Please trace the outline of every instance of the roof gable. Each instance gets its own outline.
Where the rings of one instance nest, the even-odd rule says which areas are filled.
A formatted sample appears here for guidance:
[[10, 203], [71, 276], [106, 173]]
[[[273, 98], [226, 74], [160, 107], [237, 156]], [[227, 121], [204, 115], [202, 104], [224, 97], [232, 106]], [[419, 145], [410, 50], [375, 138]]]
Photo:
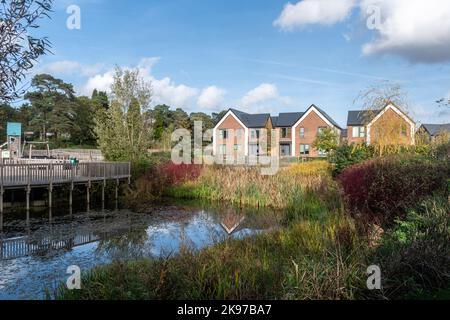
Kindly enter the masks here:
[[445, 131], [449, 132], [450, 134], [450, 123], [446, 124], [422, 124], [422, 127], [432, 136], [438, 135], [440, 132]]

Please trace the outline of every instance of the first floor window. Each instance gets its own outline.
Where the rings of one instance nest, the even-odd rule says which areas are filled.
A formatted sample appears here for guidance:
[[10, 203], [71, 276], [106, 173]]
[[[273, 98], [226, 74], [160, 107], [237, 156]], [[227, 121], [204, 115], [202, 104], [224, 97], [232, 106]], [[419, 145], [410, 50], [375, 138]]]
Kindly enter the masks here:
[[309, 155], [310, 151], [310, 146], [305, 144], [301, 144], [300, 147], [300, 154], [303, 155]]
[[327, 152], [326, 152], [322, 150], [318, 150], [318, 155], [321, 157], [327, 156]]
[[224, 129], [220, 130], [220, 135], [221, 139], [225, 140], [228, 139], [228, 130]]
[[220, 144], [219, 153], [219, 154], [224, 155], [226, 154], [226, 149], [227, 149], [225, 144], [221, 145]]
[[241, 145], [239, 144], [235, 144], [234, 147], [234, 151], [239, 152], [242, 150]]
[[361, 126], [359, 127], [353, 127], [352, 132], [352, 137], [355, 138], [364, 138], [365, 136], [365, 127]]
[[287, 144], [281, 144], [280, 147], [280, 155], [283, 156], [290, 156], [291, 154], [291, 145]]
[[244, 130], [242, 129], [237, 129], [236, 132], [236, 136], [239, 140], [240, 139], [243, 137]]
[[251, 138], [254, 139], [259, 139], [260, 135], [260, 130], [254, 129], [252, 129], [251, 132]]
[[323, 134], [324, 130], [328, 127], [319, 127], [318, 130], [318, 135], [319, 135]]
[[281, 138], [288, 138], [288, 128], [282, 128], [281, 131]]
[[303, 128], [300, 128], [300, 138], [304, 138], [305, 136], [305, 128], [301, 127]]

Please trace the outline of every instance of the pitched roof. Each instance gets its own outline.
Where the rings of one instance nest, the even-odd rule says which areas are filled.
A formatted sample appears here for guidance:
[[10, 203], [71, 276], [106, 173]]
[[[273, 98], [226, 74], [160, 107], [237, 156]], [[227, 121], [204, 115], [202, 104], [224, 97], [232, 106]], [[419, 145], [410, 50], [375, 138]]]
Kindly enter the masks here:
[[266, 113], [267, 114], [250, 114], [240, 111], [236, 109], [230, 109], [239, 119], [247, 128], [263, 128], [267, 125], [266, 124], [270, 117], [270, 114]]
[[278, 118], [277, 116], [277, 121], [276, 125], [274, 122], [274, 127], [291, 127], [302, 117], [304, 113], [302, 112], [296, 112], [292, 113], [280, 113]]
[[333, 118], [328, 115], [325, 111], [313, 104], [311, 107], [313, 107], [317, 109], [327, 120], [335, 126], [340, 129], [342, 129], [338, 123], [333, 120]]
[[374, 110], [370, 112], [366, 110], [356, 110], [354, 111], [349, 111], [348, 114], [347, 126], [362, 126], [366, 124], [376, 117], [381, 110]]
[[443, 131], [446, 131], [450, 133], [450, 123], [446, 124], [422, 124], [422, 128], [423, 126], [427, 132], [432, 136], [434, 136], [438, 134]]
[[273, 116], [272, 115], [271, 119], [273, 127], [276, 127], [277, 125], [277, 124], [279, 117]]

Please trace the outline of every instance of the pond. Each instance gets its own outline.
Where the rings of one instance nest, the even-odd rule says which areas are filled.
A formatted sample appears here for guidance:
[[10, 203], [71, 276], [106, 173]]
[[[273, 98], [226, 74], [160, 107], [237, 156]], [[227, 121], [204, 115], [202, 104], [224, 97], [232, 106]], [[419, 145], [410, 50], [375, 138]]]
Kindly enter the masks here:
[[94, 209], [87, 212], [58, 209], [31, 212], [27, 221], [25, 211], [5, 212], [3, 216], [3, 224], [0, 228], [0, 300], [17, 299], [46, 299], [46, 292], [53, 293], [56, 287], [70, 276], [67, 272], [67, 267], [75, 265], [81, 269], [82, 274], [97, 266], [115, 261], [122, 261], [143, 258], [165, 258], [175, 255], [183, 246], [194, 251], [230, 239], [243, 238], [275, 228], [279, 225], [277, 212], [268, 210], [242, 209], [188, 201], [167, 200], [151, 208], [148, 213], [135, 213], [126, 209], [108, 208]]

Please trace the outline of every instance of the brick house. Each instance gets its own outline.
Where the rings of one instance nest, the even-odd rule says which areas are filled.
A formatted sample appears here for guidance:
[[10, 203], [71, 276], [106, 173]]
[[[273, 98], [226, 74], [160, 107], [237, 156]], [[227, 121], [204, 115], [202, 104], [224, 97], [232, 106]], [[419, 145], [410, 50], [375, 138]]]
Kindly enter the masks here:
[[341, 128], [331, 117], [322, 110], [313, 104], [304, 112], [282, 113], [273, 117], [268, 114], [250, 114], [234, 109], [230, 109], [218, 123], [213, 131], [213, 151], [214, 155], [225, 155], [242, 156], [263, 155], [266, 148], [261, 148], [262, 144], [260, 140], [264, 138], [266, 131], [269, 135], [267, 138], [270, 144], [270, 133], [272, 129], [276, 130], [279, 141], [280, 156], [291, 156], [312, 157], [323, 156], [324, 154], [318, 150], [313, 149], [311, 146], [320, 131], [326, 128], [331, 128], [336, 131], [337, 135], [341, 135]]
[[393, 135], [397, 141], [391, 141], [392, 144], [415, 145], [415, 122], [405, 113], [393, 104], [389, 102], [383, 109], [370, 111], [363, 110], [349, 111], [348, 113], [347, 128], [347, 136], [342, 138], [350, 144], [355, 143], [355, 144], [364, 143], [369, 145], [375, 141], [380, 134], [380, 131], [383, 130], [383, 123], [389, 123], [394, 124], [392, 130], [399, 130], [399, 135]]
[[432, 142], [434, 141], [445, 132], [447, 132], [447, 134], [450, 134], [450, 123], [446, 124], [422, 124], [419, 129], [417, 133], [425, 133], [427, 137], [428, 142]]

